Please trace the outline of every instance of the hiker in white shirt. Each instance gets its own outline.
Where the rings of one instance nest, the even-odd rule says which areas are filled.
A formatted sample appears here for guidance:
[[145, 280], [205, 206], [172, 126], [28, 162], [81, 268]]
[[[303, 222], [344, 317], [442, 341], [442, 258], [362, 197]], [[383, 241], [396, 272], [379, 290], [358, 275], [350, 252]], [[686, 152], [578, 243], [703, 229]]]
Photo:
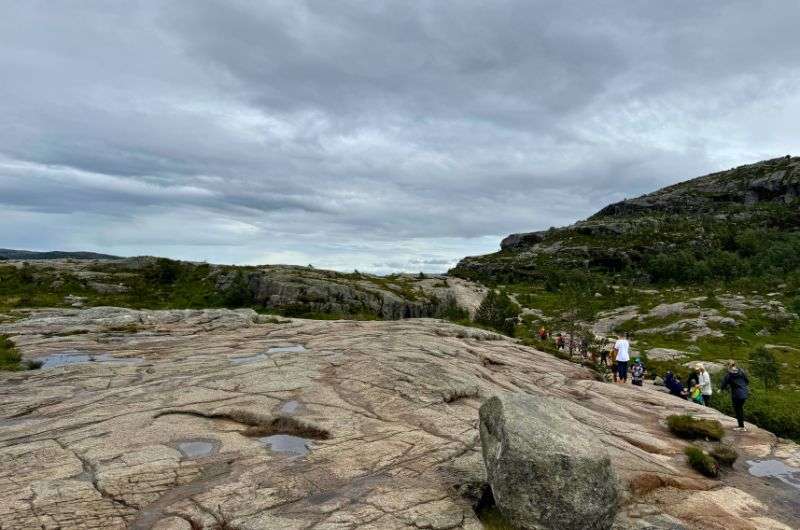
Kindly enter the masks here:
[[621, 383], [627, 383], [628, 364], [630, 359], [629, 352], [630, 348], [630, 344], [624, 334], [620, 333], [614, 346], [615, 358], [617, 362], [617, 370], [618, 378]]
[[713, 392], [710, 375], [705, 369], [703, 363], [696, 363], [695, 369], [698, 376], [698, 386], [700, 386], [704, 406], [708, 406]]

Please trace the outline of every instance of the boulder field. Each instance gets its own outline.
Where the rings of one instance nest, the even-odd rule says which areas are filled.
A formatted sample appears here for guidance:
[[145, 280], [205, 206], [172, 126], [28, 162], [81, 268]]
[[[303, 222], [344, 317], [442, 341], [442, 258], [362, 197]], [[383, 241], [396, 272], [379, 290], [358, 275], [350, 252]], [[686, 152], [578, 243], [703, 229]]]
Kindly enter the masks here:
[[[114, 308], [36, 310], [0, 327], [0, 333], [9, 334], [25, 358], [44, 361], [40, 370], [0, 373], [0, 529], [153, 528], [161, 529], [222, 528], [374, 528], [481, 529], [474, 507], [486, 500], [489, 480], [482, 455], [479, 414], [481, 403], [522, 403], [522, 412], [503, 415], [504, 421], [528, 425], [538, 434], [526, 441], [557, 459], [599, 454], [597, 485], [614, 479], [617, 490], [601, 498], [615, 506], [601, 519], [620, 529], [653, 528], [783, 529], [800, 527], [800, 493], [789, 476], [753, 476], [772, 460], [788, 469], [800, 468], [799, 446], [754, 427], [748, 433], [734, 433], [735, 420], [651, 389], [598, 382], [591, 371], [492, 333], [429, 319], [372, 322], [283, 319], [261, 316], [249, 310], [143, 311]], [[664, 425], [666, 416], [685, 413], [720, 420], [741, 458], [717, 480], [706, 479], [688, 466], [683, 451], [688, 442], [673, 437]], [[553, 496], [553, 506], [535, 506], [544, 512], [557, 514], [564, 509]], [[581, 466], [572, 466], [572, 481], [581, 481]], [[538, 484], [539, 491], [553, 490], [554, 484]], [[592, 497], [587, 483], [581, 493]]]

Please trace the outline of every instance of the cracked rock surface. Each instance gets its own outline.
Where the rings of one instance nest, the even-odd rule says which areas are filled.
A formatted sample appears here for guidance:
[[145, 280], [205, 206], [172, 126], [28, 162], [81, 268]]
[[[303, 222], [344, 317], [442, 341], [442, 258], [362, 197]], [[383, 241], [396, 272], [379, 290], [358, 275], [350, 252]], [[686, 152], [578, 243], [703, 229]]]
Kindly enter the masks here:
[[[473, 511], [475, 493], [486, 480], [478, 434], [478, 409], [483, 399], [507, 391], [568, 400], [572, 421], [607, 450], [620, 482], [620, 503], [615, 528], [705, 528], [748, 529], [800, 527], [799, 491], [780, 481], [749, 476], [746, 460], [772, 457], [797, 467], [800, 457], [798, 447], [759, 429], [733, 434], [734, 419], [644, 387], [625, 387], [596, 381], [590, 371], [485, 331], [428, 319], [377, 322], [268, 320], [248, 310], [142, 311], [114, 308], [39, 310], [0, 327], [0, 333], [9, 333], [25, 357], [47, 359], [51, 354], [83, 355], [80, 361], [28, 372], [0, 373], [0, 528], [189, 528], [225, 520], [240, 528], [432, 528], [482, 528]], [[741, 456], [734, 469], [713, 482], [688, 468], [683, 452], [687, 442], [672, 437], [663, 423], [667, 415], [687, 412], [721, 421]], [[269, 433], [247, 430], [257, 423], [282, 416], [292, 417]]]

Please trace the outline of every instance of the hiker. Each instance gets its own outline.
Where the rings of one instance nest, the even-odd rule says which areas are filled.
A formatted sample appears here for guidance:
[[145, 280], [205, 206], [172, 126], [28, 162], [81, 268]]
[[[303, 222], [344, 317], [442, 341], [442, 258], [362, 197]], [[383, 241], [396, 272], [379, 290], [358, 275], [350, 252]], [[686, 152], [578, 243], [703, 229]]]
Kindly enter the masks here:
[[600, 352], [600, 364], [604, 365], [604, 366], [608, 367], [608, 356], [609, 352], [607, 348], [607, 342], [601, 347]]
[[543, 326], [539, 329], [538, 335], [539, 339], [543, 341], [547, 340], [547, 332], [546, 328]]
[[561, 333], [558, 333], [555, 340], [555, 343], [558, 350], [563, 350], [565, 346], [565, 342], [564, 338]]
[[644, 366], [641, 361], [641, 359], [637, 357], [634, 361], [634, 363], [631, 369], [631, 381], [633, 385], [639, 386], [643, 386], [644, 375], [646, 371]]
[[583, 358], [587, 358], [589, 351], [588, 353], [589, 344], [588, 340], [584, 337], [585, 338], [581, 338], [579, 345], [580, 353]]
[[738, 368], [735, 361], [728, 362], [728, 371], [723, 380], [721, 386], [721, 391], [730, 388], [732, 402], [738, 423], [738, 427], [733, 429], [739, 431], [747, 431], [744, 422], [744, 404], [749, 395], [749, 380], [744, 370]]
[[620, 382], [624, 384], [627, 383], [628, 363], [630, 359], [629, 354], [630, 346], [629, 342], [623, 333], [618, 333], [618, 339], [614, 346], [615, 357], [617, 364], [617, 371]]
[[664, 385], [669, 391], [672, 395], [686, 399], [687, 393], [680, 381], [674, 375], [671, 371], [667, 371], [664, 378]]
[[695, 369], [698, 375], [698, 384], [701, 390], [702, 404], [708, 407], [713, 393], [710, 375], [705, 369], [703, 363], [697, 363]]

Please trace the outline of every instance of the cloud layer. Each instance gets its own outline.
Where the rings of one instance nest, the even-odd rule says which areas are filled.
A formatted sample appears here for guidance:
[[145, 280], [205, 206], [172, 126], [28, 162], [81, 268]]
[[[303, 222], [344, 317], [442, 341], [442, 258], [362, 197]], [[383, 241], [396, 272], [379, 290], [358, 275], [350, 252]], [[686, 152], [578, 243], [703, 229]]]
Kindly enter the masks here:
[[4, 3], [1, 8], [0, 93], [0, 246], [36, 249], [75, 249], [240, 263], [285, 262], [360, 270], [444, 270], [462, 255], [493, 251], [504, 234], [570, 223], [615, 200], [718, 169], [796, 152], [800, 131], [800, 4], [793, 0], [741, 1], [455, 2], [289, 2]]

